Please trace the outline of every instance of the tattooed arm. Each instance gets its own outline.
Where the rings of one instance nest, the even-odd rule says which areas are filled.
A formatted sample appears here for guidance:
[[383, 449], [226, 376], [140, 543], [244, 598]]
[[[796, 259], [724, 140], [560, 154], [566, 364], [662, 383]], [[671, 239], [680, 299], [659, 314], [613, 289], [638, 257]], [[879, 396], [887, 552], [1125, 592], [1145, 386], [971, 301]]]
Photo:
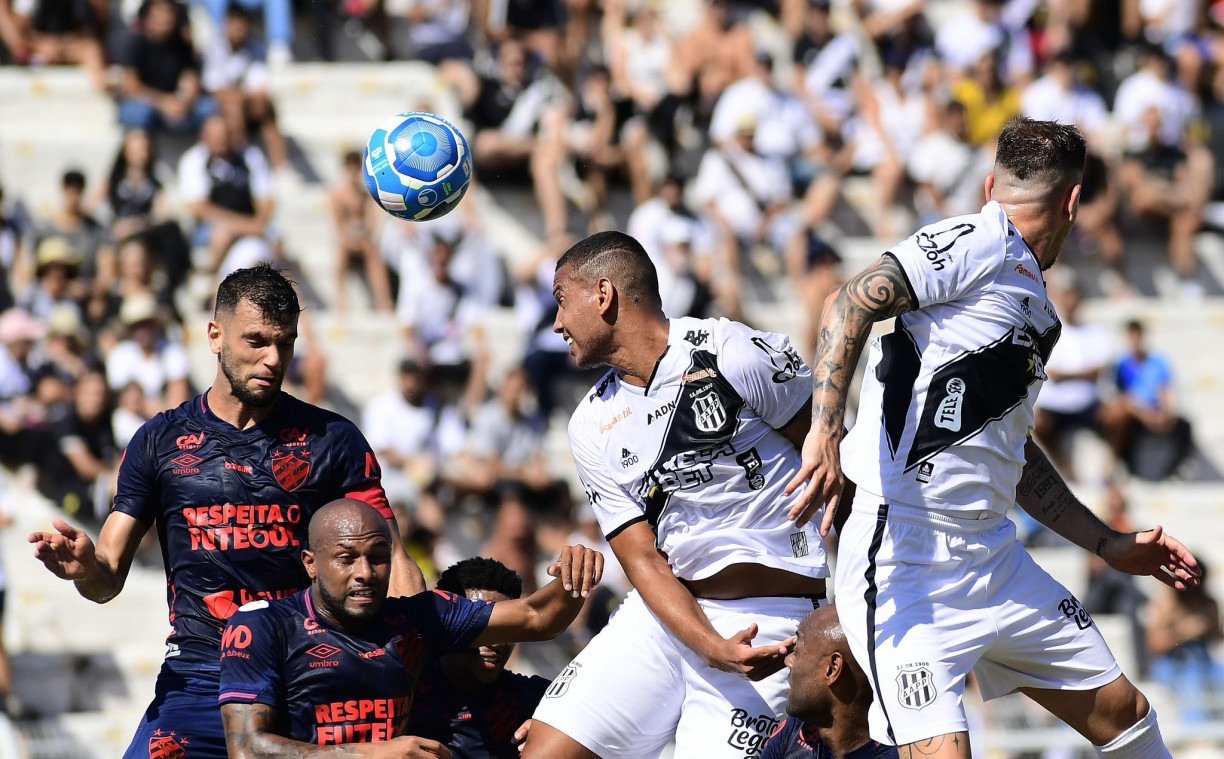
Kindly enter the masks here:
[[229, 757], [236, 759], [309, 759], [360, 757], [368, 759], [449, 759], [451, 752], [439, 742], [413, 736], [405, 736], [378, 743], [318, 746], [285, 738], [272, 732], [277, 715], [273, 707], [261, 704], [225, 703], [221, 708]]
[[1061, 475], [1054, 467], [1041, 449], [1029, 438], [1025, 446], [1025, 464], [1017, 490], [1016, 498], [1018, 505], [1039, 522], [1073, 543], [1100, 556], [1111, 566], [1120, 571], [1137, 575], [1151, 575], [1171, 586], [1181, 590], [1198, 583], [1201, 572], [1194, 557], [1178, 540], [1164, 534], [1160, 525], [1151, 530], [1133, 533], [1118, 532], [1104, 523], [1072, 493]]
[[840, 502], [845, 481], [840, 466], [840, 443], [845, 434], [844, 420], [850, 383], [871, 328], [875, 322], [896, 316], [916, 308], [904, 271], [893, 256], [886, 254], [835, 292], [826, 302], [813, 367], [812, 425], [802, 448], [802, 467], [785, 489], [789, 496], [807, 481], [807, 485], [788, 514], [801, 527], [824, 505], [825, 511], [820, 530], [822, 536], [827, 536]]

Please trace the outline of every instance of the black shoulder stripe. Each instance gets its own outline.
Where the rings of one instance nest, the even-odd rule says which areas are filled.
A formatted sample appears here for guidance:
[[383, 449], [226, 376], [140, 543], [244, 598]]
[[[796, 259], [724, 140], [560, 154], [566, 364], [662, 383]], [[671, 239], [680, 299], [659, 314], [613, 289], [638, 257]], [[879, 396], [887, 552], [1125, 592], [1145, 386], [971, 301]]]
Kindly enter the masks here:
[[647, 520], [646, 514], [642, 514], [624, 523], [605, 535], [605, 539], [610, 542], [628, 528], [634, 525]]

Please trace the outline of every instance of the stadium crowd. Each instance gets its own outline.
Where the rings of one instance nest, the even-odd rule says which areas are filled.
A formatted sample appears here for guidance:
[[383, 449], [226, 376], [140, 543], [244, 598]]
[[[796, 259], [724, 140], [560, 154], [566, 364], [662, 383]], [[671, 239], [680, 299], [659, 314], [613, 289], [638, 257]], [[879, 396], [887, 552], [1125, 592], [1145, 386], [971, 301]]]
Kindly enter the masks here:
[[[793, 298], [806, 314], [795, 343], [810, 357], [825, 296], [841, 281], [839, 241], [867, 234], [890, 244], [929, 220], [978, 210], [998, 131], [1017, 114], [1077, 124], [1091, 148], [1080, 219], [1068, 255], [1079, 276], [1059, 279], [1057, 298], [1065, 327], [1041, 398], [1036, 435], [1070, 478], [1075, 474], [1067, 433], [1087, 428], [1106, 444], [1116, 478], [1166, 479], [1190, 455], [1193, 434], [1175, 395], [1177, 366], [1145, 341], [1142, 322], [1114, 335], [1076, 318], [1083, 296], [1130, 298], [1136, 292], [1126, 241], [1140, 235], [1163, 240], [1177, 298], [1200, 299], [1206, 290], [1193, 245], [1201, 230], [1224, 230], [1224, 8], [1222, 0], [995, 0], [757, 0], [668, 3], [643, 0], [352, 0], [342, 3], [277, 0], [147, 0], [135, 2], [0, 0], [0, 60], [11, 66], [81, 65], [95, 87], [115, 97], [123, 136], [108, 174], [63, 171], [59, 205], [43, 211], [26, 205], [12, 176], [0, 201], [0, 458], [35, 473], [36, 487], [76, 523], [96, 528], [107, 515], [123, 448], [142, 422], [192, 396], [183, 315], [191, 276], [213, 280], [262, 260], [294, 267], [274, 222], [278, 193], [301, 182], [267, 82], [292, 60], [335, 59], [354, 46], [365, 59], [428, 61], [457, 98], [483, 186], [529, 189], [539, 210], [540, 249], [511, 265], [470, 201], [446, 219], [416, 226], [393, 221], [370, 203], [360, 178], [360, 152], [347, 153], [328, 193], [334, 225], [336, 296], [322, 308], [354, 312], [351, 275], [359, 275], [373, 311], [393, 316], [403, 328], [392, 389], [359, 403], [358, 423], [383, 465], [383, 481], [413, 555], [429, 575], [475, 552], [495, 557], [522, 577], [526, 594], [540, 584], [538, 564], [573, 540], [604, 543], [563, 465], [547, 458], [546, 441], [594, 378], [573, 368], [553, 325], [552, 271], [575, 234], [617, 227], [639, 239], [658, 267], [667, 314], [751, 319], [752, 304]], [[1141, 638], [1153, 677], [1189, 690], [1224, 692], [1212, 645], [1222, 639], [1218, 604], [1208, 595], [1169, 595], [1146, 602], [1185, 610], [1157, 613]], [[323, 345], [306, 322], [287, 390], [314, 404], [336, 399]], [[526, 337], [524, 353], [505, 376], [495, 376], [485, 326], [492, 312], [512, 305]], [[1091, 610], [1140, 616], [1137, 589], [1093, 565]], [[603, 590], [572, 637], [576, 647], [598, 628], [626, 587], [611, 561]], [[0, 699], [10, 688], [0, 664]]]

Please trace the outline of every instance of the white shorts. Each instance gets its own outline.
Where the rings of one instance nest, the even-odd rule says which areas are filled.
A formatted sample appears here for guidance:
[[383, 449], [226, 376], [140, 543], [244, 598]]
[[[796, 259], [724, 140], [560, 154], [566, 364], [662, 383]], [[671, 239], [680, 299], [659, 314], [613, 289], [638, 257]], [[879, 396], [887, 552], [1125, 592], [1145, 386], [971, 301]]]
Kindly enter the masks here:
[[[556, 678], [540, 702], [532, 718], [550, 725], [605, 759], [655, 759], [674, 737], [677, 757], [727, 759], [759, 756], [762, 748], [785, 714], [788, 669], [758, 682], [711, 668], [666, 629], [633, 590], [608, 624]], [[755, 623], [760, 630], [752, 645], [775, 643], [795, 634], [799, 623], [814, 607], [812, 600], [789, 598], [754, 598], [728, 601], [698, 600], [717, 633], [727, 638]]]
[[1108, 684], [1123, 674], [1103, 638], [1076, 598], [1035, 563], [1016, 539], [1015, 525], [1009, 518], [991, 513], [978, 520], [883, 502], [883, 498], [860, 491], [841, 534], [835, 581], [835, 604], [853, 654], [871, 679], [875, 697], [870, 709], [870, 736], [883, 743], [899, 745], [968, 729], [962, 699], [966, 677], [972, 669], [987, 700], [1025, 688], [1088, 690]]

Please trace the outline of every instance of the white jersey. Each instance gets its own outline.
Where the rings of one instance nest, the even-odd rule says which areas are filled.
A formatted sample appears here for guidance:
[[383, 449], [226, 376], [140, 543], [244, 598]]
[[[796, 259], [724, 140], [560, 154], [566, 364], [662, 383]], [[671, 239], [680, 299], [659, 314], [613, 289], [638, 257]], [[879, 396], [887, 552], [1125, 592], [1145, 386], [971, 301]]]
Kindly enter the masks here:
[[656, 531], [658, 548], [666, 554], [675, 574], [685, 580], [703, 579], [734, 563], [755, 563], [821, 579], [829, 574], [823, 545], [812, 523], [799, 530], [786, 516], [792, 500], [782, 492], [801, 464], [797, 450], [779, 431], [799, 413], [811, 397], [810, 371], [784, 335], [759, 332], [727, 319], [671, 319], [668, 346], [646, 388], [626, 384], [611, 370], [578, 406], [569, 425], [570, 445], [588, 498], [604, 533], [611, 539], [632, 524], [647, 520]]
[[953, 511], [990, 510], [1005, 514], [1012, 505], [1025, 459], [1023, 449], [1034, 418], [1033, 405], [1045, 375], [1044, 367], [1062, 328], [1048, 297], [1038, 260], [997, 203], [991, 201], [978, 214], [956, 217], [929, 225], [888, 251], [905, 273], [916, 309], [898, 317], [893, 332], [874, 341], [869, 354], [856, 424], [842, 443], [842, 463], [846, 476], [868, 492], [914, 507]]

